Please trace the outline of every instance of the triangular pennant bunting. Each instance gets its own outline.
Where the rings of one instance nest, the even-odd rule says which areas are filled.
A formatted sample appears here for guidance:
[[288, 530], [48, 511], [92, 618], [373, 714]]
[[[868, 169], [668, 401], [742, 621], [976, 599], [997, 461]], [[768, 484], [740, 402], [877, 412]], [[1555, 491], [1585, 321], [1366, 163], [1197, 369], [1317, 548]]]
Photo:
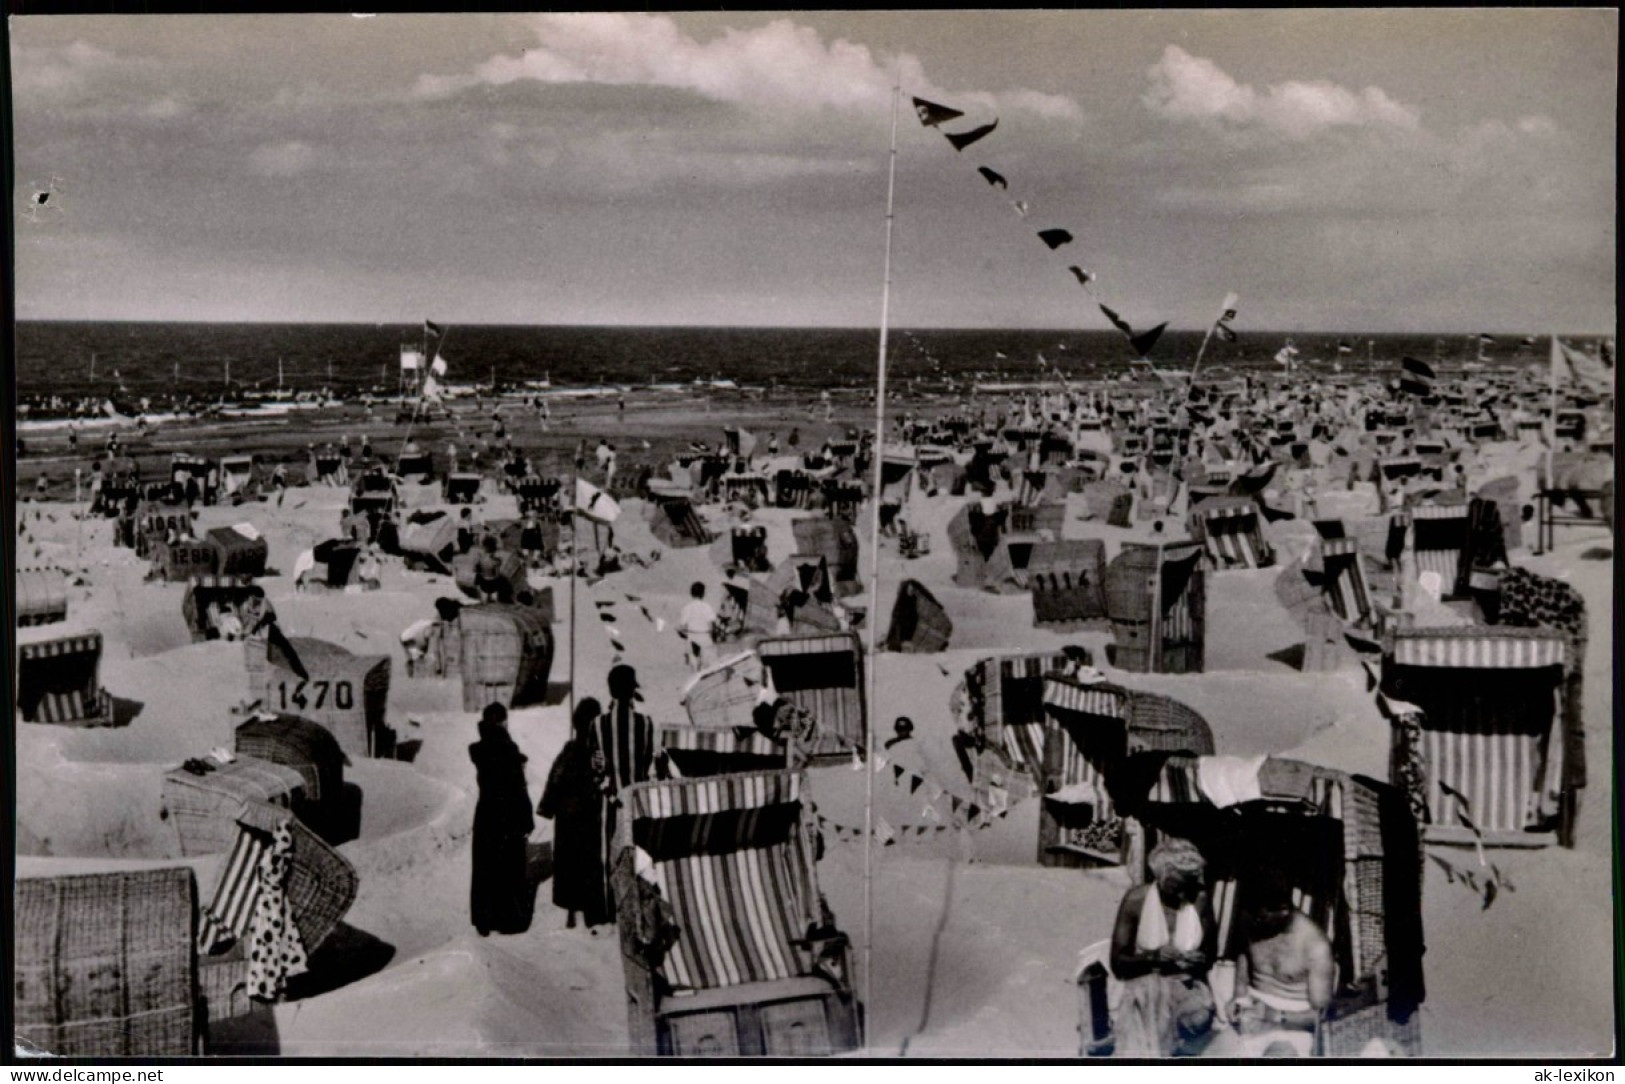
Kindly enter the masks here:
[[958, 134], [944, 132], [945, 136], [958, 152], [984, 138], [995, 130], [998, 124], [997, 118], [993, 122], [964, 133]]
[[1148, 354], [1160, 338], [1168, 323], [1164, 322], [1150, 330], [1130, 337], [1130, 342], [1136, 352], [1142, 357]]
[[952, 121], [963, 116], [964, 112], [917, 97], [913, 97], [912, 101], [918, 117], [923, 126], [930, 127], [936, 127], [944, 123]]

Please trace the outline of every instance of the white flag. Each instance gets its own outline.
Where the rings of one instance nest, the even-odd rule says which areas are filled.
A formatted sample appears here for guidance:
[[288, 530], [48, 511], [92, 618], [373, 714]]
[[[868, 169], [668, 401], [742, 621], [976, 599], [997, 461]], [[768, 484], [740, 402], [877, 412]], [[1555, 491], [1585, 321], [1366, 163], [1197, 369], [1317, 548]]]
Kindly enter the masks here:
[[576, 483], [575, 510], [590, 519], [604, 523], [610, 523], [617, 519], [621, 510], [619, 505], [605, 493], [584, 479], [577, 478]]
[[1613, 386], [1613, 371], [1601, 361], [1593, 358], [1560, 342], [1556, 335], [1552, 335], [1551, 361], [1554, 380], [1559, 384], [1571, 383], [1586, 391], [1597, 393], [1609, 391]]
[[437, 354], [430, 367], [431, 373], [435, 376], [444, 376], [447, 371], [447, 363], [446, 358], [442, 355]]

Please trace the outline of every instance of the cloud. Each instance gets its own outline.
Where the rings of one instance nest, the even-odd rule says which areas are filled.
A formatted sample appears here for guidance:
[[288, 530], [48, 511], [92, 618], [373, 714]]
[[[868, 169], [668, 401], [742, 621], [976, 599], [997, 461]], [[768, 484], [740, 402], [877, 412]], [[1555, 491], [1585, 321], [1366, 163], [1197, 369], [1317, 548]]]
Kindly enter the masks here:
[[75, 98], [91, 91], [108, 77], [143, 67], [142, 62], [126, 59], [83, 40], [77, 40], [67, 45], [56, 47], [18, 47], [13, 54], [13, 84], [16, 91], [23, 94], [36, 91]]
[[290, 177], [306, 172], [316, 164], [319, 156], [316, 149], [303, 141], [295, 140], [259, 146], [249, 156], [250, 163], [256, 172], [273, 177]]
[[[825, 44], [816, 31], [783, 18], [751, 30], [730, 30], [705, 43], [683, 33], [672, 19], [662, 15], [604, 12], [584, 14], [546, 14], [535, 17], [539, 45], [517, 55], [499, 54], [462, 75], [425, 74], [419, 79], [415, 91], [423, 98], [442, 98], [479, 85], [500, 86], [523, 80], [552, 84], [590, 83], [674, 88], [742, 107], [783, 112], [886, 110], [895, 74], [892, 65], [873, 55], [867, 46], [840, 39]], [[955, 102], [985, 109], [1015, 109], [1051, 119], [1080, 121], [1082, 112], [1071, 98], [1020, 89], [1004, 93], [975, 92], [954, 94]], [[895, 73], [912, 94], [948, 95], [929, 82], [917, 57], [905, 54], [896, 60]]]
[[1232, 130], [1262, 130], [1300, 141], [1333, 128], [1362, 128], [1415, 130], [1421, 125], [1418, 111], [1393, 99], [1379, 87], [1369, 86], [1358, 92], [1327, 81], [1289, 81], [1260, 90], [1238, 82], [1210, 59], [1194, 56], [1175, 45], [1168, 45], [1159, 61], [1148, 70], [1152, 85], [1141, 99], [1150, 110], [1165, 119], [1204, 123]]

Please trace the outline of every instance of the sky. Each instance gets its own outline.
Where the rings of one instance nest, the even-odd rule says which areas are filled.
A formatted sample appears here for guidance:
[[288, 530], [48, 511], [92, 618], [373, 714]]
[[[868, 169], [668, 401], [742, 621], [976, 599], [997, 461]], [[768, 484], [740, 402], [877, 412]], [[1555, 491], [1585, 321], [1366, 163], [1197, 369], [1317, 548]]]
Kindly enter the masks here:
[[[16, 297], [18, 318], [876, 327], [880, 321], [893, 87], [899, 85], [889, 313], [894, 326], [1106, 328], [1101, 301], [1137, 326], [1203, 327], [1235, 292], [1238, 330], [1611, 333], [1615, 320], [1618, 13], [1612, 10], [1309, 10], [593, 13], [572, 15], [19, 16], [9, 20], [15, 165]], [[910, 103], [918, 96], [965, 114], [935, 129], [922, 125]], [[958, 151], [944, 138], [998, 121], [992, 133]], [[1051, 252], [1036, 231], [1064, 227], [1075, 239]], [[1068, 269], [1095, 276], [1087, 291]]]

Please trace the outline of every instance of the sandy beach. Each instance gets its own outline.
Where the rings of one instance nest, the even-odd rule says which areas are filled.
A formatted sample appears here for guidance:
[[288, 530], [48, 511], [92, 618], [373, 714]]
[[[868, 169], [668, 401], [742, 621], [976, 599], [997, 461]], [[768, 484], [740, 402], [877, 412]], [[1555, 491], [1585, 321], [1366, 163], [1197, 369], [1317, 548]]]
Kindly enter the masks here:
[[[1072, 973], [1078, 949], [1107, 937], [1127, 881], [1124, 871], [1041, 868], [1035, 860], [1039, 801], [1017, 797], [1006, 814], [975, 827], [947, 828], [927, 808], [974, 796], [955, 759], [950, 701], [968, 669], [984, 658], [1083, 644], [1113, 683], [1175, 697], [1208, 720], [1218, 754], [1274, 753], [1384, 780], [1390, 737], [1366, 673], [1351, 650], [1332, 673], [1299, 670], [1304, 631], [1276, 598], [1275, 581], [1312, 548], [1313, 532], [1301, 518], [1268, 523], [1265, 536], [1282, 557], [1275, 567], [1209, 576], [1206, 672], [1186, 675], [1128, 674], [1105, 663], [1109, 632], [1060, 633], [1033, 627], [1030, 598], [957, 587], [947, 521], [965, 498], [925, 498], [916, 488], [903, 513], [932, 542], [929, 555], [905, 561], [887, 538], [879, 562], [881, 620], [904, 577], [926, 585], [954, 623], [951, 645], [939, 654], [879, 654], [870, 723], [883, 740], [900, 714], [912, 717], [916, 735], [888, 758], [904, 772], [874, 771], [875, 812], [897, 838], [874, 843], [873, 982], [864, 985], [871, 1053], [882, 1056], [1039, 1058], [1077, 1056], [1078, 999]], [[285, 631], [393, 659], [386, 717], [411, 760], [354, 759], [346, 777], [364, 793], [359, 837], [339, 848], [360, 874], [359, 898], [315, 959], [305, 987], [210, 1036], [218, 1051], [318, 1057], [584, 1057], [624, 1055], [628, 1040], [619, 946], [613, 930], [567, 929], [542, 880], [528, 932], [481, 939], [468, 923], [474, 722], [455, 680], [405, 676], [398, 632], [457, 590], [449, 578], [386, 561], [379, 591], [309, 594], [293, 589], [294, 557], [337, 531], [347, 490], [312, 484], [290, 488], [283, 499], [201, 508], [198, 530], [250, 521], [268, 541], [271, 567], [262, 583]], [[117, 699], [127, 725], [87, 729], [17, 724], [19, 876], [177, 862], [173, 831], [158, 818], [163, 772], [230, 740], [248, 684], [243, 644], [192, 641], [181, 613], [182, 584], [145, 582], [147, 563], [112, 542], [113, 520], [80, 518], [70, 501], [72, 469], [60, 431], [30, 438], [38, 452], [20, 464], [19, 493], [44, 470], [52, 499], [19, 502], [21, 565], [72, 571], [66, 632], [97, 629], [106, 637], [100, 681]], [[1426, 1055], [1445, 1058], [1607, 1055], [1612, 1026], [1610, 868], [1612, 789], [1612, 540], [1606, 528], [1563, 528], [1551, 553], [1513, 553], [1513, 562], [1570, 584], [1585, 597], [1592, 632], [1585, 667], [1586, 750], [1591, 766], [1573, 847], [1495, 851], [1505, 889], [1489, 908], [1448, 870], [1477, 864], [1471, 848], [1430, 847], [1423, 894], [1427, 998], [1420, 1010]], [[672, 632], [691, 581], [718, 591], [725, 578], [712, 546], [670, 549], [650, 534], [642, 501], [626, 493], [616, 543], [648, 563], [577, 585], [572, 633], [567, 578], [532, 580], [554, 593], [556, 649], [546, 701], [511, 713], [533, 803], [568, 732], [569, 695], [605, 697], [604, 676], [617, 661], [637, 666], [649, 712], [659, 722], [683, 721], [684, 645]], [[805, 450], [860, 424], [865, 403], [848, 401], [830, 421], [809, 403], [670, 402], [648, 395], [556, 409], [547, 431], [510, 404], [518, 442], [559, 474], [579, 441], [608, 436], [627, 449], [620, 476], [659, 466], [692, 440], [721, 441], [723, 424], [786, 436], [796, 426]], [[819, 873], [829, 904], [863, 957], [864, 765], [815, 767], [810, 781], [827, 848]], [[270, 460], [298, 458], [305, 443], [368, 436], [387, 455], [402, 430], [349, 412], [287, 427], [250, 422], [161, 425], [136, 452], [157, 462], [179, 447], [211, 456], [251, 446]], [[792, 554], [794, 509], [705, 506], [699, 510], [711, 532], [765, 525], [772, 562]], [[1081, 494], [1066, 497], [1062, 537], [1103, 539], [1108, 551], [1153, 537], [1150, 520], [1119, 528], [1087, 517]], [[1532, 488], [1539, 451], [1507, 442], [1474, 450], [1472, 477], [1516, 476]], [[414, 434], [433, 452], [489, 428], [489, 409], [459, 406], [455, 423], [433, 423]], [[1375, 515], [1377, 495], [1367, 482], [1346, 491], [1321, 473], [1322, 514]], [[483, 520], [514, 517], [514, 499], [488, 485]], [[859, 512], [864, 592], [852, 602], [869, 606], [868, 503]], [[185, 859], [209, 885], [223, 856]], [[547, 854], [552, 824], [539, 820], [532, 849]], [[438, 506], [437, 490], [421, 486], [407, 502]], [[1171, 537], [1183, 536], [1182, 506], [1168, 516]]]

